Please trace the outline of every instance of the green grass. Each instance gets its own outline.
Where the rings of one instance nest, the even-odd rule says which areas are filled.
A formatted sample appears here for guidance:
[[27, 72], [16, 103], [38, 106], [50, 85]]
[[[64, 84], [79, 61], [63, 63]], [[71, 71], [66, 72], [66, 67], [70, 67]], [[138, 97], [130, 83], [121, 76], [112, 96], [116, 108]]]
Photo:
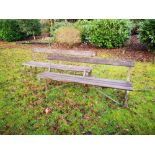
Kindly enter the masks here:
[[[135, 66], [132, 70], [131, 75], [131, 80], [134, 87], [134, 91], [129, 93], [129, 108], [124, 108], [121, 106], [116, 105], [110, 100], [106, 98], [96, 91], [94, 87], [92, 86], [87, 87], [79, 84], [68, 83], [64, 83], [48, 80], [49, 85], [48, 90], [45, 90], [45, 84], [44, 79], [40, 85], [35, 75], [31, 76], [30, 74], [24, 75], [23, 70], [22, 63], [31, 60], [31, 49], [26, 46], [19, 45], [13, 48], [0, 46], [0, 51], [0, 134], [155, 134], [155, 65], [148, 62], [143, 63], [139, 62], [136, 62]], [[93, 65], [93, 76], [114, 79], [120, 79], [125, 80], [126, 78], [127, 69], [123, 67], [116, 67], [100, 65]], [[103, 88], [102, 91], [112, 97], [117, 101], [122, 102], [124, 97], [124, 91], [115, 89]], [[52, 109], [51, 113], [47, 114], [43, 111], [48, 107]], [[45, 69], [38, 69], [38, 73]], [[14, 45], [12, 42], [7, 45]]]

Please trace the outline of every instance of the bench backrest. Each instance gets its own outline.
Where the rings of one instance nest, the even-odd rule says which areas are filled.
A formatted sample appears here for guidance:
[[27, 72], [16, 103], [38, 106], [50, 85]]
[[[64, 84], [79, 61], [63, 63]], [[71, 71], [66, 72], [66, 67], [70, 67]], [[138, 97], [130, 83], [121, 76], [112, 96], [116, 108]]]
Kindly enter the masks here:
[[54, 54], [50, 54], [48, 57], [48, 60], [59, 60], [63, 61], [78, 62], [84, 63], [99, 64], [109, 65], [118, 66], [132, 67], [134, 66], [134, 62], [132, 61], [127, 61], [110, 59], [104, 58], [84, 57], [71, 56], [65, 55]]
[[71, 50], [67, 50], [57, 49], [53, 49], [45, 47], [46, 48], [32, 48], [32, 52], [35, 53], [39, 53], [54, 54], [61, 54], [65, 55], [63, 54], [68, 55], [83, 56], [87, 57], [91, 57], [96, 56], [96, 53], [93, 51], [85, 51]]

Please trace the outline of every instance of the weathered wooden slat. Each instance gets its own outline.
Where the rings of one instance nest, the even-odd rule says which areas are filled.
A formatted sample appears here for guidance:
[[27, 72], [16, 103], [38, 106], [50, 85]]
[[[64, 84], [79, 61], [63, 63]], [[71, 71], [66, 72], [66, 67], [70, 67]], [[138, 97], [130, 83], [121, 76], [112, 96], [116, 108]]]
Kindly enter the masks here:
[[87, 66], [75, 66], [71, 65], [57, 64], [51, 64], [47, 62], [41, 62], [32, 61], [28, 62], [22, 64], [25, 66], [40, 67], [44, 68], [48, 68], [50, 67], [52, 69], [64, 70], [75, 71], [81, 71], [81, 72], [85, 71], [89, 73], [90, 71], [91, 73], [92, 68]]
[[117, 80], [102, 79], [98, 78], [90, 77], [84, 77], [76, 75], [60, 74], [61, 73], [49, 72], [45, 72], [38, 74], [39, 79], [40, 78], [51, 79], [58, 81], [68, 82], [72, 82], [86, 84], [98, 86], [105, 87], [121, 89], [125, 90], [129, 90], [129, 91], [133, 90], [132, 84], [130, 82]]
[[33, 47], [32, 52], [39, 53], [55, 54], [72, 55], [79, 56], [84, 56], [89, 57], [96, 56], [96, 53], [92, 51], [84, 51], [70, 50], [55, 49], [49, 48], [34, 48]]
[[[104, 82], [104, 84], [110, 84], [108, 83], [116, 85], [114, 84], [116, 84], [120, 86], [127, 87], [125, 86], [129, 86], [129, 83], [125, 83], [123, 80], [123, 84], [121, 81], [121, 83], [115, 82], [111, 80], [107, 81], [107, 79], [105, 79]], [[91, 82], [92, 80], [95, 81], [95, 84], [99, 83], [99, 84], [103, 82], [103, 78], [102, 80], [98, 80], [97, 78], [92, 79], [91, 77], [91, 79], [87, 79], [87, 82]], [[74, 77], [76, 76], [71, 77], [67, 76], [67, 80], [69, 81], [73, 79], [73, 77]], [[76, 77], [80, 80], [84, 80], [80, 78], [82, 77]], [[53, 74], [53, 76], [54, 76], [54, 75]], [[57, 78], [57, 75], [56, 76]], [[60, 78], [61, 78], [61, 77], [60, 76]], [[63, 78], [64, 78], [64, 77], [63, 76]]]
[[[126, 82], [125, 80], [125, 82], [122, 80], [114, 80], [104, 79], [104, 82], [109, 82], [114, 83], [112, 82], [117, 83], [121, 85], [123, 85], [126, 84], [124, 85], [129, 84], [130, 86], [130, 82]], [[69, 79], [74, 77], [75, 75], [65, 74], [63, 74], [52, 72], [51, 73], [54, 77], [55, 76], [60, 76], [58, 75], [63, 76], [67, 76], [68, 78]], [[88, 80], [91, 79], [96, 80], [96, 82], [102, 82], [103, 79], [102, 78], [90, 77], [92, 78], [87, 78]], [[51, 74], [48, 72], [43, 72], [45, 73], [40, 73], [40, 75], [46, 75]], [[75, 76], [78, 77], [79, 79], [83, 79], [83, 77], [82, 76]]]
[[23, 63], [24, 66], [29, 66], [36, 67], [49, 68], [50, 64], [51, 63], [45, 62], [38, 62], [34, 61], [31, 61]]
[[116, 66], [120, 66], [133, 67], [134, 65], [135, 64], [131, 61], [116, 60], [112, 59], [100, 58], [82, 57], [72, 56], [63, 55], [55, 54], [50, 54], [48, 57], [49, 60], [59, 60], [64, 61], [77, 62], [86, 63], [99, 64], [112, 65]]

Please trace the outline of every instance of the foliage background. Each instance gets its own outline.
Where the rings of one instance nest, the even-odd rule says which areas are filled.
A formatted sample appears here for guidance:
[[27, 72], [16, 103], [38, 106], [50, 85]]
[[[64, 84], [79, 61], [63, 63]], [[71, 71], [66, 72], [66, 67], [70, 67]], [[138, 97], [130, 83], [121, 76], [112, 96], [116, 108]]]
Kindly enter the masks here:
[[39, 20], [33, 19], [29, 20], [25, 19], [17, 19], [19, 20], [7, 19], [9, 20], [4, 19], [2, 20], [1, 18], [0, 23], [0, 39], [6, 41], [14, 41], [24, 39], [30, 36], [39, 35], [40, 35], [41, 31], [41, 27], [39, 26], [41, 26]]
[[146, 20], [140, 23], [139, 33], [139, 37], [142, 44], [146, 45], [149, 51], [155, 52], [155, 21], [153, 18], [152, 20], [150, 19], [148, 20]]

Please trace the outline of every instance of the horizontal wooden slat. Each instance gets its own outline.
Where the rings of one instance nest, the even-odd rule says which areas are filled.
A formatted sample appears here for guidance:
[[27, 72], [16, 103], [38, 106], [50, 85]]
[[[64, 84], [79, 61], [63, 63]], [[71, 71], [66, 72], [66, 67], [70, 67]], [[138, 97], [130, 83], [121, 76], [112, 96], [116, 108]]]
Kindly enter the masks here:
[[40, 78], [43, 78], [52, 79], [57, 81], [72, 82], [86, 84], [98, 86], [105, 87], [121, 89], [125, 90], [129, 90], [129, 91], [133, 90], [132, 84], [130, 82], [118, 80], [113, 80], [105, 79], [90, 77], [84, 77], [76, 75], [72, 75], [56, 73], [52, 72], [45, 72], [38, 74], [39, 79]]
[[34, 48], [33, 47], [32, 52], [39, 53], [43, 53], [54, 54], [58, 54], [69, 55], [82, 56], [91, 57], [96, 55], [96, 53], [92, 51], [85, 51], [71, 50], [65, 50], [59, 49], [45, 48]]
[[36, 67], [49, 68], [50, 67], [52, 69], [64, 70], [75, 71], [84, 71], [89, 72], [93, 69], [91, 67], [85, 66], [75, 66], [71, 65], [57, 64], [51, 64], [47, 62], [39, 62], [31, 61], [29, 62], [23, 63], [23, 65], [28, 66]]
[[36, 67], [49, 68], [50, 64], [51, 63], [45, 62], [38, 62], [34, 61], [31, 61], [23, 63], [24, 66], [29, 66]]
[[133, 67], [134, 65], [135, 64], [131, 61], [116, 60], [112, 59], [100, 58], [95, 57], [97, 58], [85, 57], [70, 56], [64, 55], [52, 54], [48, 56], [48, 59], [51, 60], [59, 60], [64, 61], [77, 62], [86, 63], [99, 64], [112, 65], [116, 66], [120, 66]]

